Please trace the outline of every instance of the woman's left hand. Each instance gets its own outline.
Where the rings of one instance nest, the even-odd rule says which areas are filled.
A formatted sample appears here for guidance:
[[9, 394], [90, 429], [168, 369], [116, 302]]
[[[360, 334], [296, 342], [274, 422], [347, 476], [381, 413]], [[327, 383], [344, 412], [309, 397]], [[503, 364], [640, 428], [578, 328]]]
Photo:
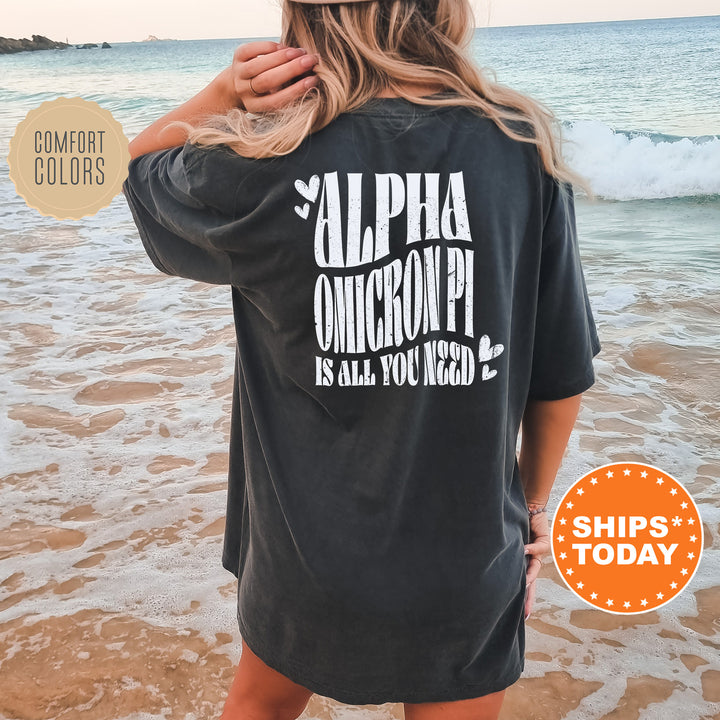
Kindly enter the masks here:
[[535, 598], [536, 588], [536, 580], [542, 565], [542, 557], [550, 552], [550, 532], [547, 511], [530, 516], [530, 542], [525, 547], [525, 554], [530, 556], [526, 577], [525, 619], [527, 620], [532, 610]]
[[257, 113], [271, 111], [289, 104], [294, 100], [303, 96], [306, 91], [316, 85], [318, 81], [317, 76], [306, 76], [318, 62], [319, 58], [315, 55], [311, 55], [301, 48], [289, 48], [272, 41], [253, 41], [239, 46], [235, 51], [232, 65], [229, 71], [231, 87], [239, 106], [250, 112]]

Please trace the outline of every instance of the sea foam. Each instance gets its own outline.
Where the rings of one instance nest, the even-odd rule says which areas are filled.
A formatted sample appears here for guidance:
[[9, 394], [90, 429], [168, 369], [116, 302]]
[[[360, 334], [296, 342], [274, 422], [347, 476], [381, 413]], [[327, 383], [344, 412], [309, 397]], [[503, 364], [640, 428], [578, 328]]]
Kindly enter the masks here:
[[563, 156], [571, 167], [589, 180], [595, 193], [602, 198], [613, 200], [627, 200], [714, 195], [720, 194], [720, 136], [680, 137], [632, 131], [618, 131], [596, 120], [582, 120], [563, 125]]

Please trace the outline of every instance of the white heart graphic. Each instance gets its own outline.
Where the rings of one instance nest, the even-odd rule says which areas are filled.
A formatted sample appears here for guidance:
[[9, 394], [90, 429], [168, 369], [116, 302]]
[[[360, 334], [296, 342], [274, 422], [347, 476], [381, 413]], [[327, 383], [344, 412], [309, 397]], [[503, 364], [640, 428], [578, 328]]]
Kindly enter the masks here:
[[320, 185], [320, 179], [318, 175], [313, 175], [310, 179], [309, 184], [307, 184], [303, 181], [299, 179], [296, 179], [294, 184], [295, 188], [302, 197], [309, 201], [314, 203], [316, 201]]
[[492, 368], [492, 371], [486, 363], [482, 367], [482, 379], [483, 381], [491, 379], [497, 375], [497, 370]]
[[306, 202], [302, 208], [296, 205], [294, 208], [295, 212], [305, 221], [308, 217], [310, 206], [310, 204]]
[[504, 347], [502, 344], [498, 344], [491, 346], [489, 336], [484, 334], [479, 341], [478, 358], [479, 362], [486, 362], [499, 356], [504, 351]]

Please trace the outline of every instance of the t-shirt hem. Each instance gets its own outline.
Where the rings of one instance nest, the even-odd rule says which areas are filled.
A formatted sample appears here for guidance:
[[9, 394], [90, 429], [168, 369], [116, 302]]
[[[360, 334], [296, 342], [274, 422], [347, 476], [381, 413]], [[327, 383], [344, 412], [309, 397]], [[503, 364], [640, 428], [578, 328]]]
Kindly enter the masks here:
[[593, 371], [574, 382], [548, 391], [536, 392], [530, 392], [528, 395], [528, 400], [552, 401], [564, 399], [578, 395], [584, 392], [594, 385], [596, 379]]
[[239, 579], [239, 572], [237, 568], [233, 570], [233, 565], [230, 561], [230, 556], [222, 555], [222, 567], [232, 574], [233, 574], [236, 579]]
[[434, 690], [426, 686], [420, 689], [410, 689], [406, 691], [395, 687], [375, 687], [370, 689], [346, 688], [311, 677], [304, 666], [300, 666], [288, 658], [278, 658], [261, 642], [256, 639], [244, 622], [238, 610], [237, 618], [241, 636], [251, 650], [267, 665], [292, 681], [321, 696], [330, 698], [342, 703], [356, 705], [393, 703], [406, 702], [410, 703], [443, 702], [476, 698], [506, 689], [519, 679], [524, 669], [524, 658], [520, 656], [520, 662], [514, 666], [513, 670], [491, 682], [473, 683], [452, 687], [446, 683]]

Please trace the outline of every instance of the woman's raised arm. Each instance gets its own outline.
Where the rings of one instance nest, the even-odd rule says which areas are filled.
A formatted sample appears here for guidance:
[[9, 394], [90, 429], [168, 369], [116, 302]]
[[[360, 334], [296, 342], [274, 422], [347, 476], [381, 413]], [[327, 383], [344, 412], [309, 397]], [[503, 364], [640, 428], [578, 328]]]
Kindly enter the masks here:
[[265, 112], [285, 105], [300, 97], [317, 83], [317, 77], [307, 75], [318, 62], [317, 56], [307, 54], [303, 48], [289, 48], [272, 41], [256, 41], [239, 46], [235, 51], [232, 64], [218, 75], [199, 93], [179, 107], [158, 119], [134, 138], [129, 145], [131, 158], [147, 153], [184, 144], [186, 140], [186, 133], [180, 126], [167, 127], [169, 123], [179, 120], [191, 123], [208, 114], [222, 114], [236, 107], [255, 113]]

